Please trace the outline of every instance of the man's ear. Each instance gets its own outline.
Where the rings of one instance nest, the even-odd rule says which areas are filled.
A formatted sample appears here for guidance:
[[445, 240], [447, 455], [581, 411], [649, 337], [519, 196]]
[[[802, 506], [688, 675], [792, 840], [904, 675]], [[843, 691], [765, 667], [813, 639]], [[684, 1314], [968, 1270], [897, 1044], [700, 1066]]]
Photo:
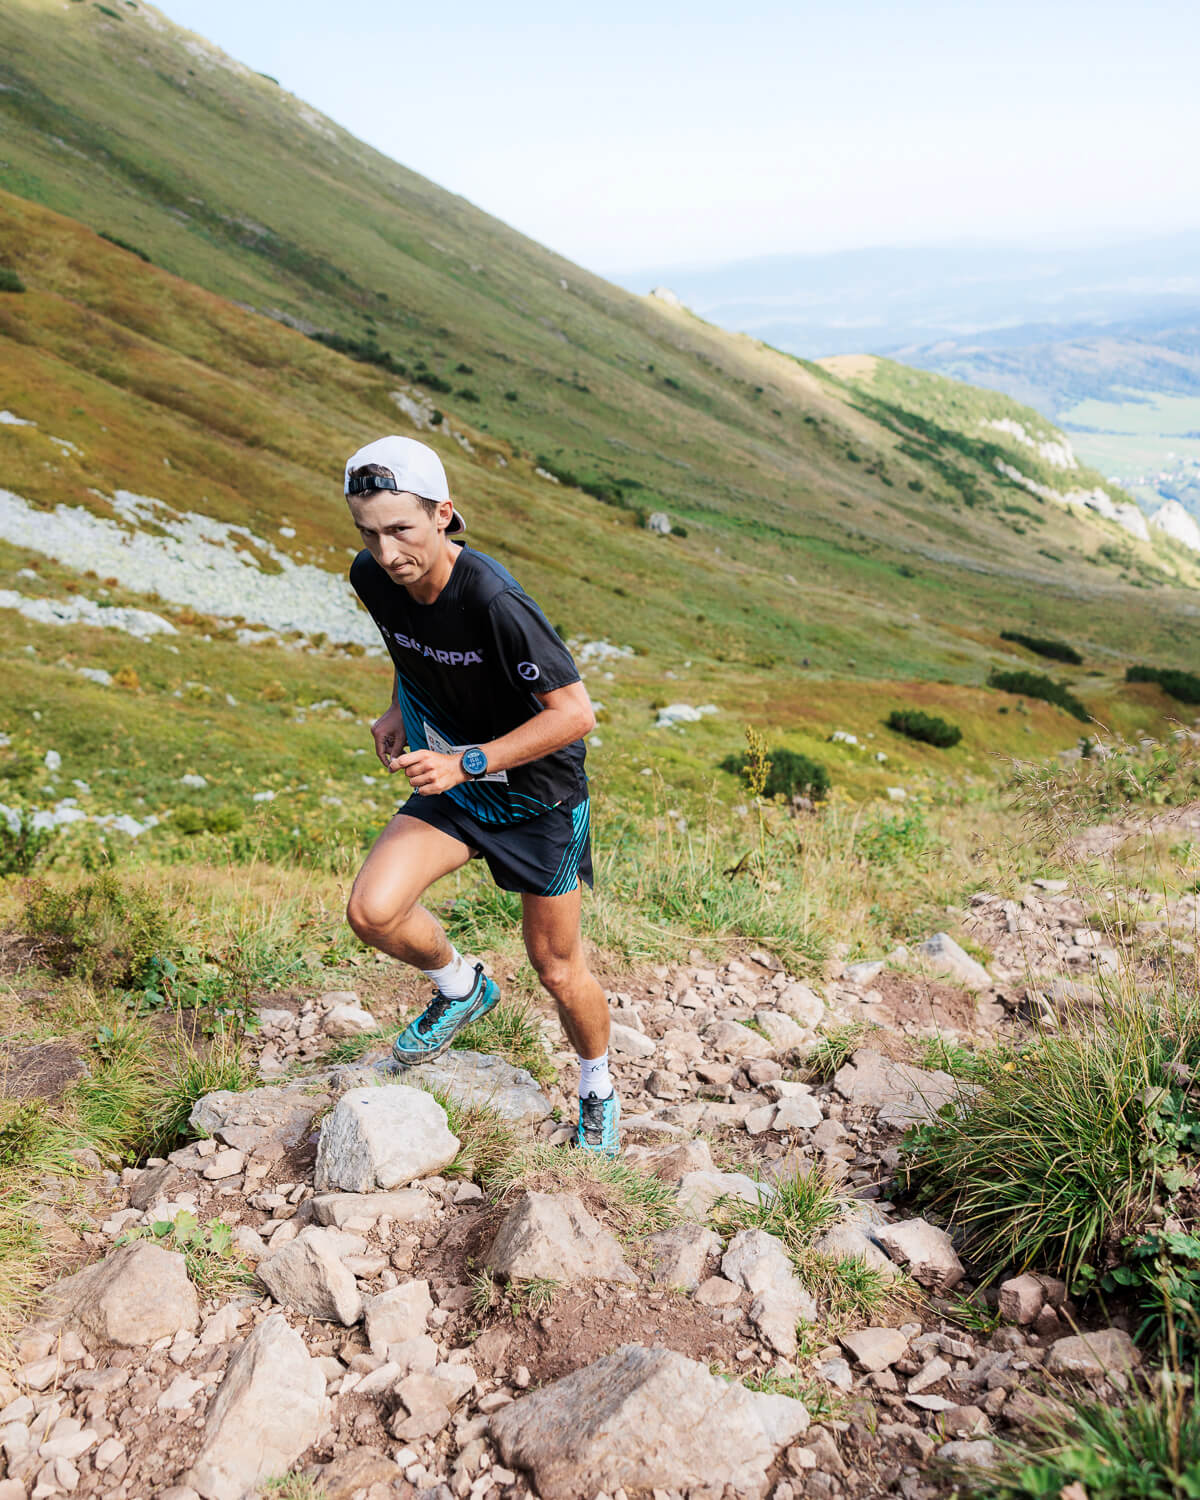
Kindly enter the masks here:
[[436, 517], [438, 528], [444, 534], [452, 520], [454, 508], [451, 500], [438, 502]]

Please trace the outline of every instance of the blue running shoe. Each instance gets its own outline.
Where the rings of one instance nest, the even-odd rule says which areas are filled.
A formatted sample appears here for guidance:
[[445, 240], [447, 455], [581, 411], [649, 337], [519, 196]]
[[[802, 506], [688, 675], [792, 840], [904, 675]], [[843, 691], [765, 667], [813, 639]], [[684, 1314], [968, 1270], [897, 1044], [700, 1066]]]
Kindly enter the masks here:
[[401, 1067], [408, 1067], [436, 1059], [444, 1053], [463, 1029], [489, 1012], [500, 999], [500, 991], [496, 983], [484, 975], [482, 965], [477, 963], [475, 983], [466, 997], [452, 999], [437, 992], [429, 1005], [397, 1038], [392, 1049], [392, 1060]]
[[620, 1102], [615, 1091], [607, 1098], [601, 1099], [593, 1092], [579, 1101], [579, 1118], [574, 1143], [576, 1147], [602, 1154], [609, 1157], [616, 1157], [620, 1151], [619, 1136]]

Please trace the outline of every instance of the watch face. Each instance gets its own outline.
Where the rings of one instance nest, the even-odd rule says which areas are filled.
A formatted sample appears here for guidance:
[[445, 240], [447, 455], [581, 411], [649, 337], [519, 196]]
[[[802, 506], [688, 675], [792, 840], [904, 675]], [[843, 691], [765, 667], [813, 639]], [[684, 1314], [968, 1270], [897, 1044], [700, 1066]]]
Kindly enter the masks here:
[[487, 769], [487, 757], [481, 749], [472, 747], [463, 753], [462, 760], [462, 768], [469, 776], [479, 776], [485, 773]]

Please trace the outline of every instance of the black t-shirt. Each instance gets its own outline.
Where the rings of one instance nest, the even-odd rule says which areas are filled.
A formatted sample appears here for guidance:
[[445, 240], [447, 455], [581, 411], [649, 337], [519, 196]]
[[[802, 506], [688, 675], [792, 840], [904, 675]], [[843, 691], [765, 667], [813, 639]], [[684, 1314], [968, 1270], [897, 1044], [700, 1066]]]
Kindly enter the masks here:
[[[350, 566], [350, 581], [380, 630], [397, 672], [397, 698], [402, 707], [408, 747], [446, 753], [499, 738], [543, 710], [536, 693], [545, 693], [581, 680], [571, 655], [536, 604], [498, 561], [462, 546], [445, 588], [433, 604], [419, 604], [363, 550]], [[586, 792], [585, 745], [581, 739], [540, 759], [451, 789], [447, 794], [483, 823], [512, 824], [540, 814], [562, 801], [573, 805]]]

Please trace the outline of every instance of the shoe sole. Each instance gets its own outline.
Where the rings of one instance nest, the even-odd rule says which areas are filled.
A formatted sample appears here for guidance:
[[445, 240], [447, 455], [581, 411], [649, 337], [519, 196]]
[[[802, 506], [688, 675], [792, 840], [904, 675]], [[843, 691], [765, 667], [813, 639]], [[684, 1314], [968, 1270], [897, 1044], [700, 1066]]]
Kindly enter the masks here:
[[419, 1065], [439, 1058], [450, 1048], [457, 1037], [465, 1028], [484, 1016], [499, 1002], [500, 993], [498, 989], [490, 1000], [486, 1000], [486, 991], [479, 1004], [457, 1024], [447, 1039], [435, 1047], [417, 1052], [400, 1052], [393, 1046], [391, 1057], [393, 1062], [402, 1069]]

